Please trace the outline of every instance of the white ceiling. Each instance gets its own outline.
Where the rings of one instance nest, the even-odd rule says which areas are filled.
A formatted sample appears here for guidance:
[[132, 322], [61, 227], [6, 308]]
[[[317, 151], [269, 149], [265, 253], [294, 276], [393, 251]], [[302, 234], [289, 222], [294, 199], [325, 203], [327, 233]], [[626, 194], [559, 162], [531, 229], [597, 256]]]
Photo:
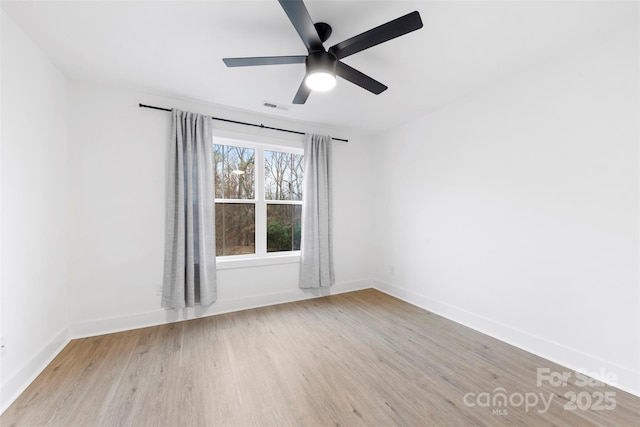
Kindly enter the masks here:
[[[446, 104], [508, 76], [553, 58], [616, 29], [637, 23], [638, 3], [605, 1], [324, 1], [308, 0], [306, 4], [313, 20], [328, 22], [333, 28], [333, 36], [325, 43], [326, 47], [415, 10], [420, 12], [424, 25], [422, 29], [347, 58], [343, 61], [390, 87], [378, 97], [340, 78], [333, 92], [312, 94], [304, 106], [292, 106], [291, 102], [304, 74], [303, 64], [237, 68], [226, 68], [220, 58], [227, 57], [307, 54], [304, 46], [276, 0], [244, 1], [211, 1], [2, 1], [2, 8], [52, 59], [68, 77], [189, 99], [298, 120], [374, 133], [391, 127]], [[265, 100], [292, 107], [288, 111], [271, 110], [261, 104]]]

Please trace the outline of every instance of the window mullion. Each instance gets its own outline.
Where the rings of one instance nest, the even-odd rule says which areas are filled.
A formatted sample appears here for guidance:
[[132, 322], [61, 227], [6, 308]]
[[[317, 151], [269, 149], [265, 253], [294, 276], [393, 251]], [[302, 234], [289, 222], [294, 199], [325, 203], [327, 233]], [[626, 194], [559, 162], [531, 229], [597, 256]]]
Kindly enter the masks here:
[[271, 204], [290, 205], [302, 205], [302, 201], [300, 200], [267, 200], [266, 203]]
[[256, 255], [261, 256], [267, 254], [266, 245], [267, 247], [266, 236], [266, 223], [267, 219], [265, 197], [265, 181], [264, 158], [264, 149], [261, 147], [256, 147], [256, 160], [255, 164], [256, 182], [255, 186], [256, 204], [256, 222], [255, 227], [256, 233], [255, 237], [256, 245]]

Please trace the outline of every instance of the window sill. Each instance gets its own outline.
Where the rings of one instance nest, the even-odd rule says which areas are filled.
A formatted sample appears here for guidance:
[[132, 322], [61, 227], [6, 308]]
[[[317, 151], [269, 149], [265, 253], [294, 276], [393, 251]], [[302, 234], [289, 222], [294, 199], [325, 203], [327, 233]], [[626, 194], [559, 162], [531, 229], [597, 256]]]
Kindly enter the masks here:
[[284, 255], [270, 255], [258, 257], [241, 257], [243, 256], [217, 257], [216, 264], [218, 270], [249, 268], [275, 265], [286, 264], [293, 264], [300, 263], [300, 252]]

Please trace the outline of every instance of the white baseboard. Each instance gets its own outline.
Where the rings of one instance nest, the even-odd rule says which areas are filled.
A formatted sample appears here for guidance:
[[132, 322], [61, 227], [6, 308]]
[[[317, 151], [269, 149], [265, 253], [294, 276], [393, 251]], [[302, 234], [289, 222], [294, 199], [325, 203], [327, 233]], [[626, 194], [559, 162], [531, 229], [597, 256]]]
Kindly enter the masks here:
[[15, 373], [0, 386], [0, 414], [2, 414], [51, 362], [62, 350], [70, 341], [69, 328], [64, 328], [47, 344]]
[[144, 313], [139, 313], [122, 317], [93, 320], [70, 325], [70, 334], [72, 338], [80, 338], [118, 332], [203, 317], [261, 307], [313, 298], [371, 288], [373, 283], [369, 279], [349, 282], [337, 283], [330, 288], [322, 289], [322, 291], [294, 289], [290, 291], [255, 295], [249, 297], [226, 300], [220, 300], [205, 309], [198, 307], [179, 310], [166, 310], [160, 309]]
[[[382, 281], [373, 279], [373, 288], [397, 298], [502, 341], [566, 367], [571, 370], [584, 373], [588, 372], [589, 376], [624, 391], [640, 397], [640, 372], [630, 368], [596, 357], [547, 339], [529, 333], [463, 309]], [[614, 383], [608, 377], [612, 372], [617, 377]]]

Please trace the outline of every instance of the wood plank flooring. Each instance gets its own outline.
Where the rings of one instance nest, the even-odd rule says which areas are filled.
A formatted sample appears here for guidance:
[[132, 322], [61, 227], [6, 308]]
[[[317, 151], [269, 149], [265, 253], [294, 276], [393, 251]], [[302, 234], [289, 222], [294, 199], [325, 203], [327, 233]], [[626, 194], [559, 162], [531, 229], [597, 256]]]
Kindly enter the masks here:
[[[570, 370], [379, 292], [366, 290], [338, 295], [72, 341], [0, 418], [2, 427], [17, 426], [355, 426], [478, 426], [483, 425], [636, 426], [640, 419], [640, 398], [608, 386], [578, 386], [574, 372], [566, 386], [552, 386], [546, 381], [537, 385], [537, 367], [560, 373]], [[503, 390], [507, 402], [495, 398]], [[596, 402], [608, 391], [608, 400]], [[550, 400], [548, 409], [541, 399]]]

